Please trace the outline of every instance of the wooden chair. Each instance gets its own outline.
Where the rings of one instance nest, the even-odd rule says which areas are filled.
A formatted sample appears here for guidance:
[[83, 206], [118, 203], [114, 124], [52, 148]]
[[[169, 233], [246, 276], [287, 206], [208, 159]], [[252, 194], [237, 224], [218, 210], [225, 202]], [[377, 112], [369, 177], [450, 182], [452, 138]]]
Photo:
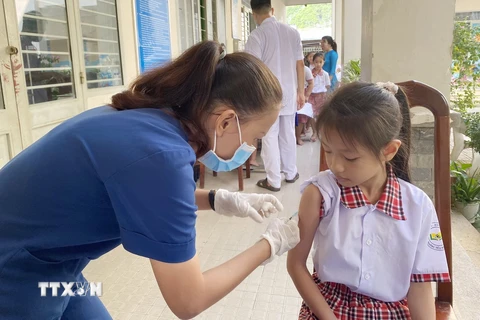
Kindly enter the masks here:
[[[436, 318], [439, 320], [456, 319], [452, 309], [453, 295], [452, 251], [451, 221], [450, 172], [450, 111], [448, 103], [444, 95], [434, 88], [420, 82], [414, 81], [409, 81], [396, 84], [403, 87], [408, 97], [411, 107], [417, 106], [421, 106], [430, 110], [434, 116], [435, 121], [434, 126], [435, 130], [434, 163], [435, 205], [443, 238], [448, 265], [452, 282], [446, 283], [439, 283], [437, 288], [436, 309]], [[328, 169], [323, 150], [320, 150], [320, 171]]]
[[[201, 163], [197, 162], [200, 166], [200, 174], [199, 181], [200, 179], [199, 185], [201, 189], [203, 189], [205, 185], [205, 166]], [[237, 169], [238, 175], [238, 179], [239, 191], [243, 191], [244, 189], [243, 174], [243, 166], [241, 166]], [[251, 168], [250, 163], [250, 159], [248, 159], [245, 164], [246, 170], [246, 179], [250, 178], [250, 173]], [[213, 172], [213, 176], [215, 177], [217, 176], [217, 172]]]

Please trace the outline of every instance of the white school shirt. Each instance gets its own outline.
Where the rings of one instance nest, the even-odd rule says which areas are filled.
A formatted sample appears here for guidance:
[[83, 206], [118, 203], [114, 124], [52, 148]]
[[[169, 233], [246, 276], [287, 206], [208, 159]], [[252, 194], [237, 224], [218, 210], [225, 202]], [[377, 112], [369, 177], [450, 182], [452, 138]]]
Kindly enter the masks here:
[[288, 25], [277, 21], [275, 17], [271, 17], [266, 19], [251, 33], [245, 46], [245, 51], [255, 56], [265, 63], [278, 79], [281, 85], [283, 92], [283, 107], [280, 112], [280, 115], [293, 115], [297, 110], [296, 100], [297, 96], [297, 78], [296, 65], [297, 61], [304, 61], [302, 44], [299, 32], [295, 29]]
[[313, 264], [321, 282], [332, 282], [346, 285], [353, 291], [386, 302], [400, 301], [406, 298], [411, 282], [450, 281], [449, 273], [439, 225], [434, 206], [429, 197], [420, 189], [398, 178], [391, 171], [384, 194], [376, 205], [369, 204], [358, 187], [348, 188], [338, 185], [332, 171], [324, 171], [306, 181], [301, 187], [302, 191], [310, 184], [317, 186], [323, 197], [323, 214], [314, 238], [313, 253]]
[[314, 83], [314, 87], [312, 93], [321, 93], [326, 92], [328, 91], [326, 87], [331, 85], [330, 77], [329, 76], [328, 72], [324, 71], [321, 72], [323, 73], [315, 75]]
[[314, 80], [313, 79], [313, 75], [309, 67], [305, 66], [304, 69], [305, 78], [305, 82], [304, 87], [307, 88], [308, 86], [308, 81]]

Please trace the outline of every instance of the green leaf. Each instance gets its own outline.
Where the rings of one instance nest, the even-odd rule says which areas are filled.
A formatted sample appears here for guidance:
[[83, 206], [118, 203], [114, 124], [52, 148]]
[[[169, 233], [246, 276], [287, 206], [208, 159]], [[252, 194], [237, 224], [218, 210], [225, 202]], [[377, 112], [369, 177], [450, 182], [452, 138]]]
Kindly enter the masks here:
[[349, 83], [360, 80], [361, 71], [361, 67], [360, 60], [350, 60], [345, 66], [342, 73], [342, 83]]
[[302, 29], [318, 27], [327, 27], [331, 26], [332, 20], [332, 3], [323, 3], [321, 4], [315, 4], [292, 6], [287, 6], [287, 20], [288, 24], [296, 26], [298, 29]]

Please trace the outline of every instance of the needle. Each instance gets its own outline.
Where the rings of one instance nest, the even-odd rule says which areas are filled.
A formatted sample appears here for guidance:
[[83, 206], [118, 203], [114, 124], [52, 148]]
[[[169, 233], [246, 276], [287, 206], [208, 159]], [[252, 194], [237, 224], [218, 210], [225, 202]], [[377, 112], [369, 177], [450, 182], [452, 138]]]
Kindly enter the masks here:
[[298, 211], [294, 213], [288, 220], [289, 221], [293, 219], [294, 217], [298, 215]]

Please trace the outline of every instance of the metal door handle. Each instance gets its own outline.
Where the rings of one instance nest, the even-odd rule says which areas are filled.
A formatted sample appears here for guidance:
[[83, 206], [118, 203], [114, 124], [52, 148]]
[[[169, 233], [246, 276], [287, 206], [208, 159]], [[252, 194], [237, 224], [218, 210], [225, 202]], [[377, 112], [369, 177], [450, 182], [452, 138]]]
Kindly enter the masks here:
[[7, 46], [6, 50], [7, 54], [11, 55], [15, 55], [18, 54], [19, 51], [17, 47], [13, 46]]

